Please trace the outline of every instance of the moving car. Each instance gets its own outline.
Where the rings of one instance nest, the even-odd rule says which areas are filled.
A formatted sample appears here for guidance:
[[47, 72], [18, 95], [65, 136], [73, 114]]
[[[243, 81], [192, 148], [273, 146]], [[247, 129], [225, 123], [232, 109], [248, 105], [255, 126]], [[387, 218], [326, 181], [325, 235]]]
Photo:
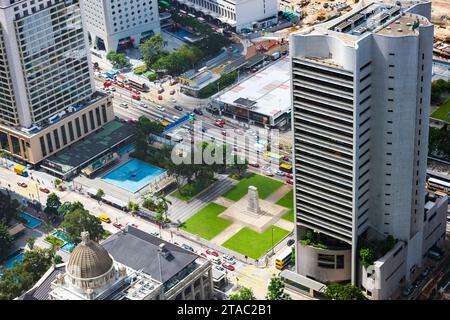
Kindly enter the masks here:
[[173, 116], [173, 118], [172, 116], [173, 120], [177, 120], [181, 119], [177, 116]]
[[18, 182], [17, 185], [21, 187], [26, 188], [27, 186], [27, 184], [23, 182]]
[[282, 159], [284, 160], [282, 161], [289, 161], [290, 160], [288, 156], [284, 156]]
[[177, 105], [175, 105], [174, 108], [179, 111], [182, 111], [183, 109], [181, 106]]
[[200, 109], [194, 108], [193, 112], [196, 114], [201, 115], [203, 115], [203, 113]]
[[288, 184], [293, 185], [293, 180], [291, 179], [287, 179], [286, 182]]
[[157, 109], [161, 111], [165, 111], [165, 108], [161, 106], [157, 105]]
[[169, 93], [170, 95], [174, 95], [175, 94], [175, 90], [173, 88]]
[[140, 103], [140, 106], [144, 108], [148, 108], [148, 105], [145, 103]]
[[170, 101], [170, 102], [175, 103], [177, 102], [177, 100], [172, 98]]
[[158, 97], [158, 100], [163, 100], [163, 98], [160, 94]]
[[293, 179], [293, 175], [290, 173], [285, 173], [285, 177], [291, 179]]
[[126, 103], [120, 103], [120, 107], [127, 108], [128, 108], [128, 104]]
[[38, 189], [40, 190], [39, 191], [43, 192], [44, 193], [48, 193], [46, 194], [50, 193], [50, 190], [48, 188], [44, 188], [42, 187]]
[[119, 229], [120, 230], [121, 230], [125, 227], [121, 224], [119, 223], [113, 223], [113, 226]]
[[212, 255], [216, 257], [220, 256], [219, 255], [218, 252], [215, 251], [211, 249], [207, 249], [206, 252], [207, 254]]
[[264, 174], [267, 176], [272, 177], [275, 175], [270, 171], [265, 171]]
[[162, 87], [158, 89], [157, 93], [160, 94], [164, 92], [164, 87], [163, 89]]
[[106, 223], [110, 223], [111, 221], [111, 219], [107, 216], [104, 214], [100, 214], [99, 217], [100, 220]]
[[277, 170], [276, 173], [278, 176], [285, 176], [285, 172], [281, 171], [282, 170]]
[[260, 164], [257, 162], [252, 162], [248, 164], [253, 167], [258, 168], [260, 167]]
[[226, 262], [223, 262], [222, 265], [223, 267], [231, 271], [234, 271], [235, 269], [236, 268], [232, 265]]
[[213, 123], [215, 126], [219, 126], [217, 127], [223, 128], [224, 125], [220, 122], [218, 122], [217, 120]]

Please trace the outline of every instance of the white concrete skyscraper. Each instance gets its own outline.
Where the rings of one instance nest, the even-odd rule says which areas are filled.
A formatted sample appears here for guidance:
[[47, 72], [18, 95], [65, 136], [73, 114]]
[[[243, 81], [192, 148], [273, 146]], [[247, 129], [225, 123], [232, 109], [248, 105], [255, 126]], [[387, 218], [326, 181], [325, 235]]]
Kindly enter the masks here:
[[[307, 285], [309, 280], [315, 280], [319, 283], [349, 281], [362, 287], [368, 295], [376, 299], [388, 298], [401, 283], [407, 283], [416, 268], [421, 266], [424, 254], [445, 236], [445, 217], [440, 199], [427, 213], [425, 202], [429, 202], [425, 191], [427, 161], [428, 127], [431, 81], [433, 26], [429, 21], [431, 13], [431, 1], [381, 1], [363, 0], [348, 14], [320, 25], [303, 30], [291, 36], [294, 153], [295, 163], [295, 198], [297, 243], [296, 268], [298, 282]], [[362, 262], [358, 251], [369, 244], [376, 247], [374, 261]], [[429, 219], [436, 209], [439, 214]], [[296, 276], [288, 273], [287, 278]]]
[[[114, 118], [111, 101], [106, 95], [95, 91], [87, 48], [87, 39], [78, 0], [0, 0], [0, 150], [4, 150], [18, 159], [34, 164], [89, 134]], [[89, 127], [85, 124], [82, 131], [80, 125], [81, 116], [87, 117], [88, 111], [90, 118], [99, 120]], [[77, 128], [77, 136], [73, 133]]]

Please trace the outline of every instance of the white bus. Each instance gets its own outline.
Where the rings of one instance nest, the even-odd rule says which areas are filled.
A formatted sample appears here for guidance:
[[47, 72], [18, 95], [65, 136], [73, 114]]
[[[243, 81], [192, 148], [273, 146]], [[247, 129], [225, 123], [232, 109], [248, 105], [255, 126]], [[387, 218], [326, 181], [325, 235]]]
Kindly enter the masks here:
[[434, 178], [429, 178], [427, 181], [427, 188], [431, 190], [438, 191], [445, 193], [450, 196], [450, 183], [445, 181]]
[[275, 267], [280, 270], [284, 269], [290, 262], [292, 257], [292, 247], [288, 247], [276, 256], [275, 263]]

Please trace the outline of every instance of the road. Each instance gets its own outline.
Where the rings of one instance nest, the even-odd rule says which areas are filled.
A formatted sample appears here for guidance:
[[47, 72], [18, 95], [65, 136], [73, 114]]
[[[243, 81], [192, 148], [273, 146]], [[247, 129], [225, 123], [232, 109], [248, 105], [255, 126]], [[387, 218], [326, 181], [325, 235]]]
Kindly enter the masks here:
[[[44, 173], [32, 170], [29, 170], [30, 176], [26, 178], [15, 174], [12, 170], [0, 166], [0, 187], [12, 191], [11, 195], [22, 203], [22, 199], [40, 199], [41, 203], [45, 204], [48, 195], [38, 190], [39, 187], [45, 187], [54, 192], [60, 197], [61, 202], [70, 201], [80, 201], [91, 214], [98, 217], [101, 214], [106, 214], [113, 223], [102, 223], [103, 227], [107, 230], [113, 233], [120, 232], [113, 224], [114, 223], [119, 223], [123, 225], [132, 224], [137, 225], [139, 229], [149, 233], [158, 232], [163, 240], [174, 243], [182, 244], [186, 244], [194, 248], [197, 254], [205, 253], [206, 248], [173, 233], [169, 230], [164, 229], [160, 230], [158, 226], [140, 217], [134, 217], [127, 213], [83, 195], [72, 191], [67, 190], [62, 192], [55, 190], [52, 184], [52, 177]], [[272, 274], [277, 272], [272, 263], [267, 268], [258, 268], [252, 265], [248, 265], [237, 260], [235, 265], [236, 271], [227, 271], [227, 275], [232, 283], [238, 283], [244, 286], [251, 287], [258, 298], [263, 299], [267, 291], [267, 284]], [[43, 238], [48, 234], [44, 233], [40, 239], [36, 239], [36, 245], [44, 244]], [[18, 181], [19, 182], [25, 182], [27, 185], [26, 189], [17, 185]], [[69, 254], [59, 253], [66, 262], [69, 257]], [[14, 165], [10, 160], [9, 165]]]

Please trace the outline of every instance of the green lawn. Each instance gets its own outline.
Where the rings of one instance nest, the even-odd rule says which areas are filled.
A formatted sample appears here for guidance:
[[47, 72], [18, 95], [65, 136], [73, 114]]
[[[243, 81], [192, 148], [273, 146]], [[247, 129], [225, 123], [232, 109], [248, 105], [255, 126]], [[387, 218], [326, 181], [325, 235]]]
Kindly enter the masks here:
[[289, 221], [294, 222], [294, 213], [293, 209], [294, 205], [293, 200], [293, 190], [292, 190], [289, 192], [282, 198], [277, 202], [277, 204], [290, 209], [290, 210], [283, 215], [282, 218]]
[[444, 104], [440, 106], [437, 110], [432, 113], [430, 117], [442, 120], [447, 122], [450, 123], [450, 118], [447, 116], [450, 112], [450, 100], [447, 100]]
[[217, 217], [217, 216], [228, 208], [214, 203], [210, 203], [205, 207], [193, 216], [187, 220], [181, 228], [186, 231], [190, 233], [198, 235], [205, 239], [210, 240], [220, 233], [233, 222]]
[[238, 184], [234, 186], [223, 195], [224, 197], [234, 201], [237, 201], [247, 194], [249, 186], [254, 186], [258, 188], [259, 197], [263, 199], [267, 198], [273, 192], [283, 185], [283, 183], [279, 181], [255, 174], [251, 174], [251, 175], [247, 177], [242, 179]]
[[266, 229], [263, 233], [259, 233], [247, 227], [245, 227], [242, 229], [232, 237], [221, 245], [225, 247], [254, 259], [258, 259], [272, 247], [272, 228], [274, 229], [273, 234], [273, 243], [274, 245], [288, 234], [290, 232], [275, 226], [273, 226]]

